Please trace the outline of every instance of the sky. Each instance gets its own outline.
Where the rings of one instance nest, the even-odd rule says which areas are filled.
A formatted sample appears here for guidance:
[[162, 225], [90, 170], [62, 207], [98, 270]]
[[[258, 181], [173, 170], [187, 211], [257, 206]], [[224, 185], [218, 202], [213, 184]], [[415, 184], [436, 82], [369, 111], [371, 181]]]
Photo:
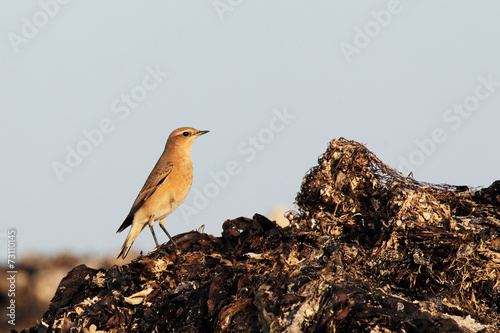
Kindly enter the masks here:
[[[383, 162], [422, 181], [484, 187], [499, 179], [500, 109], [500, 2], [494, 1], [321, 1], [280, 0], [274, 1], [217, 0], [213, 1], [98, 1], [43, 0], [37, 1], [4, 1], [0, 15], [0, 71], [1, 223], [0, 236], [2, 261], [7, 257], [7, 234], [15, 228], [16, 259], [33, 254], [54, 255], [61, 252], [89, 256], [117, 255], [128, 231], [116, 233], [160, 154], [171, 131], [184, 125], [211, 132], [197, 139], [192, 148], [194, 171], [193, 186], [183, 205], [167, 217], [165, 225], [170, 234], [179, 234], [205, 225], [205, 232], [220, 236], [224, 220], [258, 213], [269, 216], [276, 207], [295, 211], [294, 201], [304, 175], [317, 161], [332, 139], [343, 137], [366, 144]], [[148, 252], [155, 247], [150, 231], [142, 232], [131, 250]], [[160, 242], [168, 240], [165, 235], [156, 227]]]

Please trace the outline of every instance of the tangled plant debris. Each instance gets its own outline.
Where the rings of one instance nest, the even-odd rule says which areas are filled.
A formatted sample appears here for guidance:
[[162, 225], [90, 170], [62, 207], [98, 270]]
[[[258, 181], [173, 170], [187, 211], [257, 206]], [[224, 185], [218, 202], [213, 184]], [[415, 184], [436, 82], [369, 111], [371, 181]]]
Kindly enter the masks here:
[[74, 268], [61, 282], [48, 310], [37, 325], [22, 332], [370, 332], [499, 332], [500, 325], [500, 182], [496, 181], [490, 187], [476, 190], [463, 186], [435, 185], [416, 181], [385, 165], [362, 144], [342, 139], [330, 141], [328, 149], [319, 159], [319, 165], [308, 171], [296, 200], [299, 211], [286, 213], [291, 225], [283, 228], [258, 213], [251, 219], [242, 217], [224, 222], [222, 237], [193, 232], [177, 236], [178, 252], [170, 244], [162, 245], [146, 256], [140, 256], [127, 265], [97, 270], [82, 265]]
[[474, 191], [465, 186], [436, 185], [417, 181], [400, 173], [384, 164], [364, 146], [356, 142], [341, 139], [332, 141], [327, 151], [304, 179], [297, 201], [301, 214], [292, 216], [296, 225], [307, 225], [309, 229], [336, 236], [344, 241], [345, 253], [350, 253], [349, 269], [353, 268], [352, 274], [362, 274], [380, 287], [389, 286], [391, 291], [429, 308], [428, 310], [449, 311], [450, 315], [471, 316], [481, 322], [499, 326], [498, 308], [500, 301], [500, 182], [496, 181], [488, 188]]

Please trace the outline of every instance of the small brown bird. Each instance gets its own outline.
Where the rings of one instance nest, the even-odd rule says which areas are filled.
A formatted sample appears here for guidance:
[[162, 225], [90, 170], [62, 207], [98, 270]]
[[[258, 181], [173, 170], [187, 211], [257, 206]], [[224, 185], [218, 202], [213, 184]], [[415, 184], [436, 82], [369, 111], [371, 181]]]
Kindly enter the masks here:
[[123, 223], [117, 231], [119, 233], [132, 224], [132, 226], [117, 258], [121, 257], [125, 259], [133, 243], [136, 238], [146, 225], [149, 225], [151, 231], [157, 247], [158, 243], [153, 227], [154, 221], [159, 220], [160, 226], [170, 239], [175, 244], [168, 232], [164, 226], [165, 217], [171, 213], [183, 202], [189, 191], [192, 183], [193, 172], [191, 156], [191, 148], [195, 139], [201, 135], [210, 132], [206, 130], [201, 131], [188, 127], [182, 127], [173, 131], [168, 138], [164, 151], [147, 179], [142, 189], [136, 199], [128, 215]]

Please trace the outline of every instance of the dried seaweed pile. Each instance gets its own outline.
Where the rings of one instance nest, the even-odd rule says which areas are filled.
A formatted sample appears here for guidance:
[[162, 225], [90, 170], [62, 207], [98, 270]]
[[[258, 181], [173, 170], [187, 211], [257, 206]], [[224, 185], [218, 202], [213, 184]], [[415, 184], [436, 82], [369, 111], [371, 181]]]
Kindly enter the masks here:
[[386, 166], [363, 146], [355, 142], [340, 139], [332, 141], [316, 167], [307, 174], [297, 197], [298, 213], [287, 214], [292, 224], [284, 229], [257, 213], [252, 219], [242, 217], [224, 222], [222, 237], [193, 232], [175, 237], [179, 247], [177, 251], [169, 244], [161, 246], [146, 256], [140, 256], [127, 265], [97, 270], [82, 265], [75, 268], [62, 280], [49, 308], [38, 325], [22, 332], [352, 332], [497, 332], [500, 328], [500, 223], [500, 181], [487, 188], [475, 192], [463, 187], [439, 186], [417, 182]]
[[482, 322], [498, 326], [500, 322], [499, 310], [500, 304], [500, 182], [496, 181], [489, 188], [474, 191], [465, 186], [436, 185], [417, 181], [400, 173], [384, 164], [362, 144], [342, 139], [330, 141], [328, 149], [319, 160], [319, 165], [310, 170], [303, 181], [302, 188], [296, 199], [301, 215], [290, 214], [290, 218], [300, 227], [336, 236], [344, 241], [342, 260], [346, 263], [352, 274], [374, 281], [381, 287], [388, 286], [391, 291], [434, 310], [460, 316], [470, 315]]

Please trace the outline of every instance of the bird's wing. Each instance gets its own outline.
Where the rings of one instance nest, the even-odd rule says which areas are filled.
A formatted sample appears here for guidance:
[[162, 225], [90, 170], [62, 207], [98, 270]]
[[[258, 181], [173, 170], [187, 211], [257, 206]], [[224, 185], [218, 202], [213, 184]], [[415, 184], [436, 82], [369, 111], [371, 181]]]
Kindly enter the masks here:
[[120, 227], [117, 232], [119, 232], [123, 230], [127, 227], [132, 224], [134, 214], [137, 212], [144, 203], [163, 183], [173, 169], [174, 165], [172, 162], [166, 162], [164, 166], [162, 166], [159, 160], [157, 164], [147, 179], [144, 185], [136, 199], [127, 217], [123, 223]]
[[134, 214], [142, 205], [158, 188], [165, 180], [171, 172], [174, 166], [173, 162], [167, 162], [164, 167], [156, 168], [152, 171], [145, 183], [134, 203], [131, 209], [131, 213], [133, 210]]

